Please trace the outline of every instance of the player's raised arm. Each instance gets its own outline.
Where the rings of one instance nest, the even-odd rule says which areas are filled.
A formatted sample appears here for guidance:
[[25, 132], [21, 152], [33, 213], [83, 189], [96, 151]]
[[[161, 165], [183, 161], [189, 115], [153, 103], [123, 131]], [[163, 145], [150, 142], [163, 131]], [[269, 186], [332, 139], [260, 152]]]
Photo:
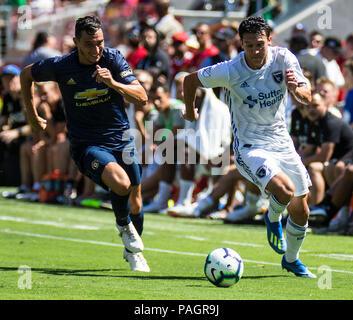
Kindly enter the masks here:
[[125, 98], [128, 101], [138, 106], [141, 106], [147, 103], [148, 98], [144, 88], [142, 86], [137, 79], [128, 84], [124, 84], [115, 80], [114, 79], [109, 69], [105, 68], [101, 68], [98, 64], [94, 73], [93, 73], [92, 77], [96, 77], [96, 81], [105, 83], [109, 87], [115, 90]]
[[195, 99], [196, 91], [198, 87], [202, 87], [202, 85], [197, 75], [197, 71], [195, 71], [184, 78], [183, 88], [184, 94], [184, 101], [186, 109], [185, 113], [183, 115], [185, 119], [192, 122], [193, 121], [197, 120], [199, 115], [197, 110], [195, 108], [195, 103], [194, 105]]
[[45, 130], [47, 125], [47, 121], [43, 118], [39, 117], [34, 103], [34, 90], [33, 85], [34, 81], [31, 70], [32, 65], [30, 65], [25, 67], [22, 71], [20, 75], [21, 87], [23, 98], [26, 110], [27, 119], [29, 123], [34, 130]]
[[311, 88], [305, 83], [298, 82], [293, 69], [287, 69], [285, 79], [288, 90], [292, 93], [296, 100], [303, 104], [308, 105], [311, 101]]

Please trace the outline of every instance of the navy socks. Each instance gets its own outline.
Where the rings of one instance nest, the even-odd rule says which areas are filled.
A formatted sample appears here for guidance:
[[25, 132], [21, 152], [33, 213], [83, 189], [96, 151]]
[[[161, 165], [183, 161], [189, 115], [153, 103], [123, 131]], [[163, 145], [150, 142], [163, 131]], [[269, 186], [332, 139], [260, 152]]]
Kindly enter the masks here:
[[115, 193], [111, 191], [111, 201], [113, 210], [116, 218], [116, 222], [119, 226], [123, 226], [129, 224], [131, 220], [129, 214], [129, 195], [123, 196], [118, 195]]
[[140, 212], [141, 213], [135, 214], [130, 213], [130, 218], [133, 223], [136, 230], [141, 237], [143, 231], [144, 213], [142, 208]]
[[130, 210], [129, 201], [129, 195], [124, 196], [120, 196], [113, 192], [111, 192], [111, 198], [112, 206], [116, 219], [116, 223], [121, 226], [127, 225], [132, 221], [136, 230], [141, 237], [143, 230], [144, 215], [143, 208], [139, 214], [129, 214]]

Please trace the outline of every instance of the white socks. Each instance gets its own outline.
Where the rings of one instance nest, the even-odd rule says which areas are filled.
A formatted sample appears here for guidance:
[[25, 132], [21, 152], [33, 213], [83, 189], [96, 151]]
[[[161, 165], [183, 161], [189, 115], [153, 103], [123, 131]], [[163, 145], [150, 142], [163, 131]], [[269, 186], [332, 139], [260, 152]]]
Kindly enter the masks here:
[[280, 221], [282, 217], [282, 213], [283, 213], [287, 206], [287, 203], [286, 205], [282, 204], [272, 195], [270, 197], [268, 212], [268, 217], [271, 223]]
[[306, 235], [306, 231], [308, 224], [304, 225], [306, 226], [302, 226], [295, 224], [288, 216], [286, 227], [286, 233], [287, 249], [285, 255], [285, 260], [289, 263], [293, 262], [299, 258], [299, 252], [302, 244]]
[[180, 182], [180, 189], [177, 204], [182, 205], [187, 204], [185, 205], [191, 204], [192, 200], [192, 196], [195, 184], [193, 181], [185, 180], [181, 179]]

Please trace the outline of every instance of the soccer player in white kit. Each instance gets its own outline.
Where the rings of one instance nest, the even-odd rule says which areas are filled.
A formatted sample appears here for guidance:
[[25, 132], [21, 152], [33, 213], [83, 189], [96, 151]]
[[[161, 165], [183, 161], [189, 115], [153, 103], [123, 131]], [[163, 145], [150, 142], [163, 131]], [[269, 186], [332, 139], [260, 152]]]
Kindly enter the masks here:
[[[244, 51], [234, 59], [201, 69], [185, 77], [184, 84], [184, 100], [186, 107], [184, 118], [192, 122], [198, 118], [198, 111], [194, 108], [195, 92], [198, 87], [224, 87], [226, 99], [231, 115], [234, 138], [234, 150], [236, 166], [243, 176], [258, 186], [263, 193], [269, 196], [270, 202], [269, 208], [265, 215], [268, 242], [277, 253], [284, 254], [282, 260], [282, 267], [300, 277], [316, 278], [299, 259], [299, 251], [305, 237], [308, 224], [309, 209], [307, 203], [307, 198], [311, 182], [307, 171], [295, 149], [287, 128], [285, 120], [285, 107], [289, 90], [300, 103], [307, 104], [311, 102], [311, 89], [309, 83], [303, 74], [298, 61], [294, 55], [286, 48], [270, 46], [271, 42], [270, 27], [262, 17], [251, 17], [242, 21], [239, 27], [239, 33]], [[286, 226], [286, 239], [283, 234], [281, 220], [283, 211], [287, 208], [289, 215]]]

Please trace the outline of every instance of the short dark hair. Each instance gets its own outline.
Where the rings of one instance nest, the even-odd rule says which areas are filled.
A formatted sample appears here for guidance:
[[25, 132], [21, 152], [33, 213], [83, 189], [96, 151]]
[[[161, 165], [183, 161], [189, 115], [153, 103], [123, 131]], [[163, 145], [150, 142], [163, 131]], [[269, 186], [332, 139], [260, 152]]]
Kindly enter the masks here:
[[244, 33], [262, 34], [264, 30], [267, 37], [267, 38], [270, 36], [271, 32], [271, 28], [270, 26], [264, 18], [260, 17], [249, 17], [241, 22], [239, 26], [239, 35], [242, 40], [243, 38]]
[[37, 33], [33, 43], [32, 49], [33, 51], [37, 49], [39, 47], [43, 46], [47, 42], [49, 35], [49, 33], [45, 31], [41, 31]]
[[87, 34], [92, 35], [96, 33], [99, 29], [102, 29], [102, 25], [101, 22], [98, 17], [94, 16], [85, 16], [85, 17], [77, 19], [76, 21], [75, 30], [75, 37], [79, 39], [80, 38], [83, 31], [85, 31]]

